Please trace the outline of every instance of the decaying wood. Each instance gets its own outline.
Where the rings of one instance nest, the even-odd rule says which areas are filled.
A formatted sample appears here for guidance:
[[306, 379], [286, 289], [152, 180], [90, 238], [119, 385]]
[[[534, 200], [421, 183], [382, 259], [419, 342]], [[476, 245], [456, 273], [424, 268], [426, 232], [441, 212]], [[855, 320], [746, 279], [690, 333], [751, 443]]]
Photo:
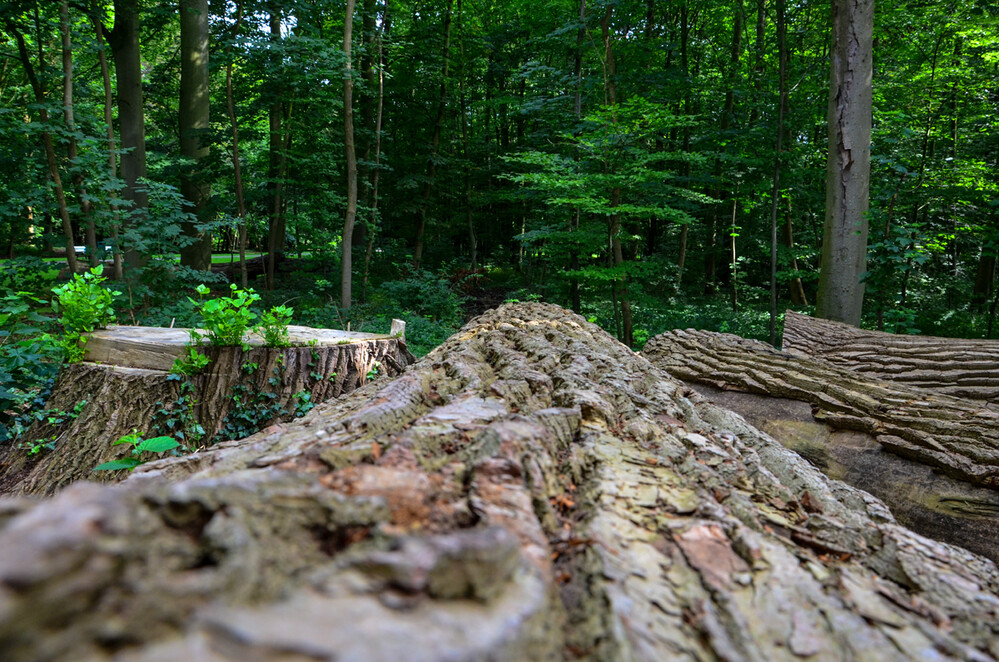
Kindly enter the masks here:
[[994, 659], [999, 653], [999, 573], [994, 563], [961, 549], [923, 538], [898, 525], [880, 501], [821, 473], [740, 418], [707, 402], [584, 319], [554, 306], [518, 303], [486, 313], [393, 381], [371, 384], [317, 409], [308, 417], [205, 452], [146, 465], [119, 486], [76, 485], [43, 502], [0, 500], [0, 645], [5, 659], [232, 660], [829, 660]]
[[193, 388], [186, 402], [179, 402], [181, 382], [167, 372], [189, 337], [186, 329], [160, 329], [145, 327], [117, 327], [93, 333], [86, 346], [89, 361], [64, 367], [45, 408], [68, 413], [84, 400], [79, 417], [56, 425], [41, 420], [20, 436], [21, 444], [56, 438], [55, 448], [32, 455], [17, 446], [0, 447], [0, 494], [48, 494], [74, 481], [101, 477], [92, 475], [93, 466], [126, 455], [130, 448], [112, 442], [136, 430], [145, 437], [175, 434], [184, 415], [202, 426], [204, 435], [193, 441], [189, 435], [183, 440], [193, 446], [207, 445], [217, 440], [245, 436], [246, 421], [228, 418], [242, 413], [256, 419], [254, 429], [296, 416], [296, 407], [323, 402], [353, 390], [378, 375], [395, 376], [414, 360], [400, 339], [389, 336], [291, 326], [289, 335], [292, 343], [310, 342], [314, 344], [277, 349], [263, 347], [260, 338], [248, 337], [249, 350], [236, 347], [204, 348], [211, 361], [206, 371], [189, 379]]
[[783, 350], [819, 359], [849, 370], [954, 396], [992, 402], [999, 401], [999, 340], [954, 339], [912, 335], [902, 335], [864, 330], [849, 325], [786, 311]]
[[687, 330], [664, 333], [650, 340], [643, 352], [656, 365], [679, 379], [807, 402], [815, 408], [815, 418], [837, 429], [857, 430], [872, 435], [887, 450], [937, 468], [956, 478], [992, 487], [999, 487], [999, 413], [980, 402], [934, 393], [898, 383], [875, 379], [819, 361], [778, 351], [766, 344], [732, 335], [704, 331]]

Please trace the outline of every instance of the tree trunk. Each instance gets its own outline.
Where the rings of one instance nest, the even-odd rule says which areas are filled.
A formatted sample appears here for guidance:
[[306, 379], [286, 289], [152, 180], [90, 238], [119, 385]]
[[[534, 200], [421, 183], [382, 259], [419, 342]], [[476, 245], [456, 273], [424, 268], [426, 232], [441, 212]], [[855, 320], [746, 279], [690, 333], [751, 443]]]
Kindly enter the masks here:
[[[716, 285], [718, 252], [717, 237], [718, 227], [724, 227], [727, 209], [724, 201], [730, 196], [729, 191], [722, 191], [721, 180], [723, 171], [721, 158], [716, 158], [714, 165], [714, 176], [717, 182], [714, 187], [713, 196], [717, 202], [708, 216], [707, 241], [705, 260], [705, 284], [704, 291], [706, 295], [714, 293]], [[735, 103], [735, 91], [738, 80], [740, 59], [742, 48], [742, 36], [744, 9], [742, 0], [737, 0], [733, 15], [733, 31], [728, 71], [726, 75], [727, 81], [726, 92], [723, 111], [720, 120], [720, 133], [724, 135], [726, 141], [730, 139], [729, 134], [734, 119]]]
[[864, 290], [861, 275], [866, 271], [872, 106], [873, 0], [833, 0], [830, 87], [828, 109], [829, 146], [826, 188], [826, 214], [823, 233], [822, 258], [817, 299], [817, 316], [858, 326], [861, 318]]
[[[67, 261], [71, 275], [78, 272], [73, 229], [61, 176], [56, 158], [54, 143], [51, 133], [48, 129], [49, 117], [46, 105], [46, 95], [41, 81], [36, 74], [23, 36], [11, 19], [5, 17], [4, 22], [8, 32], [16, 40], [19, 57], [39, 108], [39, 120], [44, 128], [41, 134], [49, 175], [53, 182], [63, 232], [66, 242]], [[44, 61], [40, 61], [40, 66], [44, 67]], [[41, 60], [41, 48], [39, 54]]]
[[181, 264], [205, 272], [211, 268], [212, 239], [210, 234], [200, 231], [197, 225], [206, 220], [207, 204], [211, 195], [209, 182], [203, 171], [210, 152], [208, 136], [210, 111], [209, 94], [209, 17], [208, 0], [179, 0], [181, 69], [178, 112], [181, 155], [194, 162], [184, 167], [181, 177], [181, 192], [190, 205], [189, 211], [195, 215], [196, 221], [183, 223], [183, 234], [193, 242], [180, 248]]
[[[583, 79], [582, 72], [583, 50], [586, 34], [586, 0], [580, 0], [579, 6], [577, 35], [574, 53], [574, 65], [573, 69], [574, 85], [574, 91], [573, 114], [578, 126], [582, 116], [582, 91]], [[571, 309], [578, 314], [582, 313], [579, 272], [580, 266], [580, 250], [579, 241], [573, 236], [570, 240], [569, 270], [574, 274], [569, 280]], [[570, 219], [568, 230], [571, 235], [578, 233], [581, 215], [580, 209], [576, 206]]]
[[957, 339], [895, 334], [863, 330], [844, 324], [813, 318], [787, 310], [785, 317], [783, 348], [787, 351], [802, 354], [872, 378], [882, 379], [947, 395], [999, 404], [999, 341], [991, 340]]
[[[784, 246], [788, 248], [792, 252], [791, 263], [791, 268], [795, 273], [799, 270], [797, 258], [793, 256], [794, 246], [794, 238], [791, 209], [791, 201], [789, 198], [788, 202], [782, 236]], [[789, 282], [789, 289], [791, 300], [794, 305], [803, 306], [808, 304], [802, 280], [799, 276], [793, 276]]]
[[198, 454], [146, 464], [119, 487], [77, 485], [42, 503], [10, 499], [0, 510], [0, 586], [4, 586], [0, 644], [10, 662], [55, 658], [218, 659], [597, 660], [985, 659], [999, 654], [998, 573], [992, 562], [959, 548], [926, 539], [898, 525], [881, 501], [824, 475], [731, 413], [710, 404], [584, 319], [547, 304], [517, 304], [486, 313], [398, 378], [322, 406], [302, 423]]
[[[404, 343], [395, 337], [290, 327], [296, 346], [283, 349], [263, 348], [258, 338], [246, 352], [239, 347], [205, 348], [212, 362], [206, 371], [189, 379], [188, 387], [168, 371], [188, 340], [187, 330], [140, 327], [118, 327], [92, 334], [87, 346], [86, 363], [67, 365], [61, 373], [46, 404], [46, 409], [70, 412], [81, 402], [85, 402], [79, 416], [56, 426], [43, 419], [21, 434], [21, 441], [55, 440], [55, 449], [33, 456], [13, 445], [0, 450], [0, 493], [49, 494], [73, 481], [99, 477], [91, 472], [95, 465], [124, 455], [126, 448], [111, 445], [121, 436], [137, 431], [145, 437], [167, 435], [176, 437], [193, 449], [226, 440], [242, 438], [260, 429], [296, 418], [296, 413], [356, 389], [377, 375], [397, 375], [413, 360]], [[305, 341], [314, 339], [318, 343], [308, 347]], [[196, 424], [204, 431], [197, 435]]]
[[780, 180], [787, 99], [787, 64], [786, 45], [785, 0], [776, 0], [779, 76], [779, 90], [777, 114], [776, 143], [774, 162], [773, 187], [771, 206], [771, 254], [769, 340], [771, 345], [776, 347], [777, 302], [778, 234], [778, 208], [781, 195]]
[[384, 92], [385, 72], [384, 39], [388, 36], [391, 26], [391, 16], [389, 12], [389, 0], [385, 0], [381, 25], [377, 39], [378, 57], [378, 88], [375, 127], [374, 167], [371, 182], [371, 216], [364, 264], [361, 295], [361, 302], [367, 301], [367, 291], [371, 262], [378, 225], [378, 213], [383, 114], [384, 108]]
[[[284, 104], [278, 97], [281, 82], [272, 79], [271, 84], [271, 92], [275, 97], [270, 104], [268, 117], [269, 131], [268, 166], [268, 187], [270, 194], [270, 211], [268, 242], [268, 257], [266, 275], [266, 289], [273, 289], [277, 264], [279, 259], [283, 258], [285, 242], [285, 219], [282, 211], [283, 205], [282, 195], [286, 156], [284, 148], [283, 126]], [[269, 19], [270, 39], [275, 49], [273, 65], [279, 64], [276, 46], [281, 39], [281, 16], [277, 9], [271, 9]]]
[[347, 200], [342, 242], [341, 281], [341, 309], [350, 309], [351, 303], [353, 234], [357, 211], [358, 191], [357, 163], [354, 139], [353, 108], [353, 75], [351, 59], [352, 32], [355, 4], [355, 0], [347, 0], [343, 40], [343, 51], [345, 59], [345, 68], [343, 80], [345, 150], [347, 189]]
[[74, 113], [73, 70], [71, 31], [68, 2], [64, 0], [60, 5], [60, 27], [62, 47], [63, 87], [63, 98], [64, 118], [68, 132], [67, 153], [70, 168], [74, 168], [72, 180], [84, 224], [85, 244], [91, 266], [96, 266], [99, 262], [95, 223], [91, 213], [92, 207], [84, 183], [84, 175], [77, 162], [78, 151]]
[[414, 269], [419, 270], [421, 266], [424, 247], [424, 239], [432, 191], [437, 168], [437, 158], [445, 116], [447, 96], [447, 79], [449, 74], [451, 29], [453, 0], [447, 0], [446, 5], [443, 28], [444, 34], [444, 44], [442, 56], [443, 62], [442, 66], [440, 90], [438, 101], [437, 112], [432, 135], [425, 182], [420, 206], [419, 219], [414, 250]]
[[236, 17], [231, 31], [230, 40], [226, 47], [226, 96], [227, 110], [232, 132], [232, 151], [231, 156], [233, 165], [235, 194], [237, 203], [239, 264], [241, 286], [245, 289], [248, 285], [248, 277], [246, 265], [247, 232], [246, 221], [246, 209], [239, 152], [239, 139], [238, 122], [234, 103], [232, 77], [233, 63], [232, 46], [240, 31], [243, 19], [243, 5], [241, 0], [236, 3]]
[[882, 499], [902, 525], [930, 538], [960, 546], [999, 563], [999, 491], [944, 475], [928, 465], [895, 454], [882, 447], [872, 435], [854, 430], [836, 428], [816, 419], [811, 404], [802, 401], [745, 392], [728, 383], [723, 389], [695, 382], [691, 386], [713, 403], [742, 415], [751, 424], [770, 435], [787, 448], [796, 452], [832, 479], [840, 480]]
[[[148, 196], [140, 181], [146, 174], [145, 131], [140, 47], [139, 40], [139, 0], [114, 0], [114, 27], [109, 36], [116, 73], [116, 85], [118, 100], [118, 116], [122, 154], [120, 164], [121, 176], [125, 184], [123, 199], [132, 204], [129, 212], [130, 224], [142, 224], [148, 204]], [[125, 260], [130, 269], [138, 267], [145, 263], [147, 256], [141, 255], [135, 247], [125, 247]]]
[[[613, 123], [617, 123], [617, 111], [616, 106], [618, 102], [616, 82], [616, 67], [610, 25], [614, 6], [608, 5], [601, 23], [604, 51], [604, 80], [606, 101], [612, 108]], [[629, 347], [633, 344], [633, 326], [627, 278], [624, 274], [616, 279], [613, 291], [615, 312], [620, 297], [621, 315], [621, 322], [618, 338]], [[615, 268], [621, 269], [624, 263], [623, 250], [620, 238], [621, 230], [620, 214], [612, 213], [609, 217], [609, 229], [612, 263]], [[618, 207], [621, 202], [621, 188], [616, 186], [611, 191], [610, 209]]]
[[[104, 47], [106, 42], [104, 25], [99, 14], [99, 5], [94, 5], [92, 19], [95, 30], [95, 34], [99, 45], [98, 56], [104, 91], [104, 116], [106, 127], [106, 133], [108, 156], [108, 175], [110, 180], [117, 180], [117, 167], [116, 144], [113, 120], [113, 102], [110, 72]], [[116, 203], [116, 193], [113, 189], [109, 191], [112, 210], [112, 221], [110, 229], [113, 245], [113, 272], [115, 280], [121, 280], [123, 276], [122, 254], [119, 234], [120, 216]]]
[[884, 381], [797, 354], [777, 352], [757, 341], [743, 339], [727, 334], [688, 330], [667, 333], [650, 340], [644, 352], [654, 363], [674, 376], [722, 388], [736, 388], [750, 392], [809, 402], [815, 409], [817, 419], [839, 429], [856, 430], [872, 435], [887, 450], [937, 468], [958, 479], [995, 488], [999, 486], [999, 414], [977, 401], [939, 394], [903, 383]]

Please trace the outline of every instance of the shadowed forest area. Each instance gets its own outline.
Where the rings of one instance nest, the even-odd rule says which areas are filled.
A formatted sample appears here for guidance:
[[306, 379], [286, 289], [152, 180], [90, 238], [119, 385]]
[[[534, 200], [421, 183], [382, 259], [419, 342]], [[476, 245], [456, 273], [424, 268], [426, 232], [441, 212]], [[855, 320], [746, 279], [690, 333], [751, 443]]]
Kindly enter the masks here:
[[[386, 333], [391, 317], [406, 319], [408, 343], [418, 356], [440, 343], [470, 317], [507, 300], [546, 300], [573, 309], [636, 349], [665, 329], [693, 327], [768, 339], [769, 310], [815, 311], [826, 213], [831, 51], [835, 47], [829, 3], [788, 3], [784, 0], [542, 2], [254, 0], [141, 0], [38, 2], [4, 1], [0, 87], [0, 271], [4, 410], [54, 374], [50, 349], [37, 336], [60, 329], [49, 308], [52, 286], [103, 261], [119, 323], [188, 327], [198, 324], [195, 286], [254, 288], [262, 298], [252, 305], [291, 307], [295, 324]], [[893, 332], [981, 338], [992, 335], [996, 312], [996, 249], [999, 232], [997, 14], [993, 4], [889, 0], [866, 15], [872, 54], [871, 138], [869, 208], [854, 215], [870, 227], [865, 251], [846, 277], [866, 289], [862, 325]]]

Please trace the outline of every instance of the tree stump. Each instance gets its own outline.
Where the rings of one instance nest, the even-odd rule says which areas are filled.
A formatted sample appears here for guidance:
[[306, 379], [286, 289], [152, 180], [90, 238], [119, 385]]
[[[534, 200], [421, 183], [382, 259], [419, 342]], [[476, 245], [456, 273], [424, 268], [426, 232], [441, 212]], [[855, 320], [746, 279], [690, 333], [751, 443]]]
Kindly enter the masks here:
[[[14, 494], [48, 494], [76, 480], [102, 478], [91, 470], [100, 463], [127, 455], [129, 448], [112, 442], [134, 431], [146, 436], [172, 435], [194, 448], [223, 440], [244, 438], [263, 427], [294, 418], [317, 404], [351, 391], [378, 375], [397, 376], [413, 359], [401, 338], [388, 335], [353, 333], [296, 326], [289, 327], [290, 348], [267, 348], [260, 337], [248, 337], [249, 347], [203, 347], [211, 362], [205, 371], [186, 380], [168, 373], [175, 359], [184, 352], [189, 330], [121, 326], [93, 333], [87, 342], [85, 362], [64, 366], [46, 406], [51, 411], [70, 412], [84, 401], [77, 418], [62, 416], [63, 422], [53, 426], [48, 420], [39, 421], [21, 435], [22, 442], [49, 441], [54, 447], [32, 455], [14, 445], [0, 449], [0, 492]], [[117, 479], [121, 473], [105, 474], [104, 479]], [[191, 435], [198, 425], [204, 433]]]
[[546, 304], [515, 304], [485, 313], [400, 376], [322, 404], [305, 418], [211, 450], [145, 465], [119, 486], [76, 485], [43, 502], [0, 500], [0, 648], [6, 660], [103, 659], [129, 660], [518, 660], [990, 660], [999, 655], [999, 573], [994, 563], [965, 550], [921, 537], [897, 524], [880, 500], [824, 475], [739, 417], [708, 402], [576, 314]]
[[785, 314], [783, 349], [788, 352], [822, 360], [842, 368], [874, 377], [929, 390], [937, 393], [990, 402], [999, 401], [999, 340], [954, 339], [914, 335], [901, 335], [865, 330], [845, 324], [811, 317], [788, 310]]

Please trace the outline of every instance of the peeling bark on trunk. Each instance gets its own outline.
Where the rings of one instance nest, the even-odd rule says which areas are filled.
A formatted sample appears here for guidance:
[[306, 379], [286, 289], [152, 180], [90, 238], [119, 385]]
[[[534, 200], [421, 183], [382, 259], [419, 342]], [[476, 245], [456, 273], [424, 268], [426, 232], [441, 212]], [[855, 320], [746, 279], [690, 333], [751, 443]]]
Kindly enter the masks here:
[[233, 660], [597, 660], [990, 659], [999, 654], [998, 573], [994, 563], [961, 549], [928, 540], [898, 525], [880, 500], [825, 476], [735, 415], [708, 403], [579, 316], [544, 304], [515, 304], [484, 314], [393, 382], [365, 387], [295, 423], [211, 451], [145, 465], [119, 487], [76, 485], [46, 502], [0, 501], [0, 644], [8, 659]]
[[[178, 404], [181, 383], [164, 370], [89, 362], [69, 365], [61, 373], [45, 408], [70, 412], [81, 401], [86, 401], [77, 419], [55, 426], [45, 422], [36, 423], [21, 436], [22, 441], [56, 438], [56, 448], [30, 457], [25, 449], [7, 447], [0, 449], [0, 493], [48, 494], [75, 481], [109, 476], [91, 473], [95, 465], [127, 455], [128, 447], [111, 445], [124, 435], [137, 431], [144, 437], [175, 434], [182, 416], [189, 415], [204, 428], [204, 436], [191, 446], [204, 445], [231, 438], [231, 433], [249, 425], [258, 429], [293, 419], [304, 391], [313, 404], [336, 398], [367, 383], [372, 368], [379, 375], [398, 375], [413, 359], [403, 343], [393, 338], [334, 345], [278, 349], [255, 347], [245, 351], [238, 347], [206, 348], [211, 361], [207, 371], [190, 379], [193, 389], [190, 405]], [[161, 359], [132, 351], [129, 355], [133, 363], [151, 365]], [[254, 426], [244, 418], [258, 418]], [[164, 422], [172, 418], [175, 422], [172, 427]]]
[[786, 311], [783, 344], [784, 351], [799, 353], [872, 378], [882, 379], [957, 397], [999, 404], [999, 340], [957, 339], [893, 334], [863, 330], [844, 324], [814, 318], [790, 311]]
[[829, 145], [826, 188], [826, 213], [823, 236], [821, 269], [816, 303], [818, 316], [856, 325], [860, 322], [864, 292], [861, 276], [866, 270], [866, 251], [868, 235], [867, 213], [869, 201], [872, 92], [873, 0], [833, 0], [832, 5], [832, 40], [828, 120]]

